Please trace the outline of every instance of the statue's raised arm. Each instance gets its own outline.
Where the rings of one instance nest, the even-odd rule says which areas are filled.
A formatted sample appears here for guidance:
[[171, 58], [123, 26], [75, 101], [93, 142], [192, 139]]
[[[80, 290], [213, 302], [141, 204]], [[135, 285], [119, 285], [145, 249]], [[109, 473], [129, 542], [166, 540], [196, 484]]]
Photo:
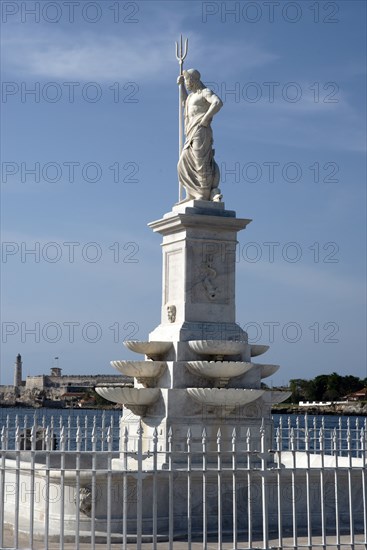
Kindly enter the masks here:
[[179, 181], [186, 191], [186, 197], [182, 202], [195, 199], [200, 200], [220, 201], [222, 197], [219, 187], [220, 174], [219, 168], [214, 159], [213, 139], [211, 125], [212, 118], [223, 106], [221, 99], [211, 90], [205, 87], [200, 79], [201, 75], [197, 70], [191, 69], [183, 72], [183, 76], [179, 76], [177, 82], [182, 88], [182, 101], [184, 108], [185, 132], [186, 138], [178, 164], [178, 173]]

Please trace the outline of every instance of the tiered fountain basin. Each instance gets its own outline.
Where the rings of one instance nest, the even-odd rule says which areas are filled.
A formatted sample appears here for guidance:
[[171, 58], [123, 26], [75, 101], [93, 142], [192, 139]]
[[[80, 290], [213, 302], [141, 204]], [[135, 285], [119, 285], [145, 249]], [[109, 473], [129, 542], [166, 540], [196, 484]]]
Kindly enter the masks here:
[[142, 384], [146, 387], [154, 387], [158, 379], [163, 373], [167, 366], [166, 361], [154, 361], [150, 360], [146, 361], [134, 361], [116, 360], [109, 363], [124, 375], [136, 378], [138, 382]]
[[268, 364], [264, 364], [252, 363], [255, 369], [256, 368], [260, 370], [260, 377], [261, 379], [266, 378], [270, 376], [279, 370], [280, 366], [278, 365]]
[[188, 361], [186, 364], [191, 373], [197, 376], [208, 379], [214, 379], [220, 387], [226, 386], [231, 378], [240, 376], [252, 369], [254, 365], [252, 363], [228, 361]]
[[261, 355], [268, 351], [269, 347], [268, 345], [251, 345], [251, 357], [253, 357]]
[[246, 352], [250, 347], [250, 356], [253, 357], [261, 355], [268, 351], [269, 347], [268, 345], [253, 344], [249, 344], [244, 340], [239, 341], [235, 340], [192, 340], [187, 342], [191, 350], [200, 355], [211, 356], [215, 356], [219, 360], [223, 359], [226, 356], [232, 356], [241, 355]]
[[292, 392], [288, 391], [274, 390], [269, 390], [264, 392], [264, 394], [262, 398], [264, 402], [271, 405], [276, 404], [283, 402], [287, 399], [292, 395]]
[[246, 405], [260, 398], [265, 392], [265, 390], [245, 389], [231, 389], [209, 388], [187, 388], [188, 395], [195, 401], [202, 405], [223, 408], [229, 411], [234, 410], [236, 407]]
[[229, 341], [215, 340], [192, 340], [188, 342], [190, 349], [200, 355], [214, 355], [219, 359], [228, 356], [239, 355], [245, 352], [248, 346], [247, 342], [243, 341], [235, 341], [227, 340]]
[[156, 388], [140, 388], [142, 389], [114, 386], [97, 386], [94, 390], [102, 397], [114, 403], [121, 404], [138, 416], [145, 416], [147, 408], [156, 402], [161, 394], [160, 389]]
[[159, 359], [167, 353], [172, 346], [172, 342], [156, 341], [150, 341], [144, 342], [131, 340], [133, 341], [125, 341], [123, 342], [126, 348], [136, 353], [145, 355], [153, 360]]

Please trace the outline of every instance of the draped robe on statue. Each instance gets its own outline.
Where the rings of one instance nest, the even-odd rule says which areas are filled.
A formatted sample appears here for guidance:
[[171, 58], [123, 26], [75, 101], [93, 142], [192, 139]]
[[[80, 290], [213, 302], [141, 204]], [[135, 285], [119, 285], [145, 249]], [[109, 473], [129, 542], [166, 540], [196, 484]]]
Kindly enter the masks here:
[[221, 105], [221, 100], [210, 90], [206, 88], [189, 95], [186, 100], [185, 105], [185, 128], [186, 140], [178, 164], [178, 171], [179, 181], [186, 190], [188, 199], [197, 199], [212, 200], [213, 196], [220, 193], [218, 189], [220, 177], [219, 168], [214, 159], [213, 138], [211, 126], [201, 126], [201, 122], [211, 105], [206, 98], [216, 98]]

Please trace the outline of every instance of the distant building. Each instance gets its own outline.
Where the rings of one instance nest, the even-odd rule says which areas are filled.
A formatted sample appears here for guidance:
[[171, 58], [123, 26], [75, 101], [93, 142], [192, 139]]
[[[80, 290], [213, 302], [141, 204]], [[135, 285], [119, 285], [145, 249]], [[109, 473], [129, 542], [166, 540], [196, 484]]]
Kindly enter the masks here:
[[117, 384], [131, 383], [133, 379], [129, 377], [117, 374], [118, 375], [61, 375], [62, 369], [60, 368], [51, 368], [50, 375], [45, 375], [27, 376], [25, 383], [25, 389], [30, 390], [37, 389], [41, 391], [46, 390], [59, 390], [63, 393], [73, 391], [71, 388], [77, 387], [79, 391], [86, 389], [95, 387], [98, 384], [102, 384], [106, 383]]
[[60, 377], [61, 377], [61, 375], [62, 369], [58, 367], [52, 367], [51, 370], [51, 376]]
[[63, 401], [74, 400], [85, 395], [98, 384], [133, 384], [133, 379], [129, 377], [119, 374], [113, 375], [62, 375], [62, 369], [57, 366], [51, 367], [50, 374], [46, 374], [31, 376], [27, 376], [25, 381], [22, 377], [22, 357], [18, 353], [14, 367], [14, 385], [0, 386], [0, 402], [6, 403], [25, 402], [42, 402], [44, 399], [58, 401]]
[[349, 401], [367, 401], [367, 387], [366, 387], [347, 395], [346, 398]]

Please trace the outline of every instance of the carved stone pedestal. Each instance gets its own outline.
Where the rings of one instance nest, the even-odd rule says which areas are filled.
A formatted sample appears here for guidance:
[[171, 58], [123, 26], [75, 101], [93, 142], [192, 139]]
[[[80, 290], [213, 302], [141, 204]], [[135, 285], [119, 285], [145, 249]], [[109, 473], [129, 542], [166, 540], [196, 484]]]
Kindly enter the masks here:
[[207, 201], [191, 201], [173, 207], [172, 211], [159, 220], [148, 224], [154, 231], [160, 233], [163, 237], [162, 249], [163, 253], [163, 277], [161, 323], [150, 335], [149, 340], [168, 340], [172, 341], [244, 339], [245, 334], [235, 322], [235, 274], [237, 233], [246, 227], [251, 220], [236, 218], [234, 211], [226, 210], [223, 203], [215, 203]]

